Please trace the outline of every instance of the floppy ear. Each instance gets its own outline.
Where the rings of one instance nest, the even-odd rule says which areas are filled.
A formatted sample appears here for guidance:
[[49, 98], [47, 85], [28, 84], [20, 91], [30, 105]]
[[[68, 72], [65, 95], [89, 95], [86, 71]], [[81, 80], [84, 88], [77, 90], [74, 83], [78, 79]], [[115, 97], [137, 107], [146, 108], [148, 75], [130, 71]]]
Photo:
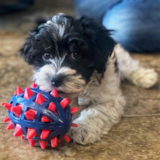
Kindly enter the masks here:
[[92, 19], [84, 17], [81, 18], [82, 23], [81, 23], [84, 33], [83, 33], [91, 42], [93, 46], [94, 50], [94, 64], [95, 68], [98, 72], [99, 73], [103, 73], [105, 70], [106, 65], [108, 58], [112, 53], [113, 49], [115, 45], [115, 41], [110, 37], [110, 31], [108, 30], [104, 27], [96, 22]]
[[104, 72], [106, 68], [106, 64], [113, 51], [113, 49], [115, 45], [115, 44], [114, 40], [110, 37], [108, 33], [109, 33], [106, 29], [101, 31], [99, 31], [101, 32], [97, 34], [95, 38], [95, 45], [97, 49], [97, 51], [95, 53], [94, 64], [96, 69], [99, 73], [103, 73]]
[[29, 64], [33, 64], [33, 60], [35, 55], [33, 53], [33, 49], [34, 37], [36, 33], [35, 30], [34, 32], [30, 32], [30, 37], [27, 38], [23, 46], [20, 50], [21, 57]]

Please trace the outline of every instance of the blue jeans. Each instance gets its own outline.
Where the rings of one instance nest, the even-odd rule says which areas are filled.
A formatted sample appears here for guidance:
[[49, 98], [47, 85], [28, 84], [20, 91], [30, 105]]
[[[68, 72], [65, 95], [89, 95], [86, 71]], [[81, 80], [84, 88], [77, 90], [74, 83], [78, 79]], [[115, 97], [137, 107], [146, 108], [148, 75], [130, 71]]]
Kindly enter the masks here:
[[[143, 52], [147, 53], [152, 52], [160, 52], [160, 0], [114, 0], [101, 0], [103, 1], [95, 0], [84, 0], [86, 1], [81, 0], [81, 5], [81, 7], [77, 7], [80, 6], [80, 4], [76, 3], [80, 0], [75, 0], [75, 8], [78, 17], [85, 15], [96, 19], [97, 21], [102, 23], [107, 29], [112, 30], [112, 37], [115, 41], [119, 43], [127, 50], [131, 52]], [[82, 5], [82, 1], [84, 3], [85, 1], [85, 6]], [[104, 12], [104, 8], [105, 10], [106, 8], [105, 13]], [[100, 5], [100, 3], [102, 4], [104, 5]], [[88, 10], [87, 15], [86, 13]], [[111, 2], [113, 3], [108, 3]]]

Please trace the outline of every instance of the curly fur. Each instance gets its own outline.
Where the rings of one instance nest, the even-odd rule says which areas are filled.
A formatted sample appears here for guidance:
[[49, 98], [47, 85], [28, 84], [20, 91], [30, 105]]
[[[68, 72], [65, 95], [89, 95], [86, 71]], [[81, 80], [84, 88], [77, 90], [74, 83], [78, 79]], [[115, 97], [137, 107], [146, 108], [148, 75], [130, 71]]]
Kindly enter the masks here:
[[[78, 125], [77, 129], [72, 127], [68, 134], [77, 143], [84, 145], [100, 140], [101, 136], [108, 133], [111, 128], [120, 121], [125, 105], [125, 99], [120, 88], [120, 84], [121, 80], [126, 79], [138, 86], [145, 88], [150, 88], [158, 81], [157, 73], [152, 69], [146, 69], [139, 65], [138, 61], [132, 59], [129, 54], [119, 45], [115, 45], [115, 43], [111, 37], [109, 31], [102, 26], [98, 24], [91, 19], [84, 17], [78, 20], [74, 20], [73, 18], [60, 14], [55, 16], [50, 20], [43, 24], [36, 30], [30, 33], [30, 37], [29, 37], [21, 50], [21, 54], [25, 61], [35, 67], [34, 79], [37, 85], [43, 90], [50, 91], [54, 88], [57, 88], [61, 97], [65, 97], [72, 98], [71, 107], [78, 106], [79, 110], [73, 117], [73, 121]], [[47, 61], [43, 57], [43, 53], [49, 53], [51, 57]], [[73, 58], [73, 53], [77, 52], [80, 57], [78, 58]], [[55, 86], [53, 80], [58, 81], [59, 85]]]

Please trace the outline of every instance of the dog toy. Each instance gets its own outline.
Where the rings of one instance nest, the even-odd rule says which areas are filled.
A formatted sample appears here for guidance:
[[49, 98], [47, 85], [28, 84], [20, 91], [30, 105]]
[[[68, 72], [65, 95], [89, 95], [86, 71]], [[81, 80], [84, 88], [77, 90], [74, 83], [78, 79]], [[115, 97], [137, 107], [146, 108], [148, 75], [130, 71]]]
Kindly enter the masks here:
[[34, 146], [35, 143], [39, 141], [39, 143], [42, 149], [44, 149], [49, 142], [53, 148], [57, 146], [57, 142], [61, 143], [62, 137], [66, 142], [70, 142], [70, 138], [66, 134], [69, 130], [71, 126], [76, 127], [78, 126], [72, 123], [72, 114], [78, 111], [77, 107], [70, 108], [68, 104], [69, 104], [69, 100], [65, 97], [64, 99], [60, 98], [56, 89], [54, 89], [50, 92], [45, 92], [41, 90], [37, 87], [35, 83], [32, 83], [31, 88], [27, 88], [23, 91], [19, 86], [11, 98], [9, 103], [1, 103], [8, 111], [8, 115], [3, 121], [5, 122], [9, 121], [6, 130], [15, 129], [13, 134], [15, 138], [16, 137], [21, 136], [22, 139], [26, 138], [31, 146]]

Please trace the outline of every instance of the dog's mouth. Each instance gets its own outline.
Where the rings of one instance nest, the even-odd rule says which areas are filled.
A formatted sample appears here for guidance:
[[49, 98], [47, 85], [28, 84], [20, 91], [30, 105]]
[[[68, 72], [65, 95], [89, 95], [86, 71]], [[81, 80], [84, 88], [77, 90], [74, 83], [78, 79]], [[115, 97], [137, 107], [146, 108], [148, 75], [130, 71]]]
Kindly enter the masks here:
[[65, 95], [69, 94], [67, 95], [75, 94], [79, 94], [81, 92], [70, 92], [58, 91], [59, 94], [67, 94]]
[[65, 98], [65, 97], [71, 99], [72, 99], [78, 96], [80, 92], [66, 92], [62, 90], [58, 89], [57, 90], [60, 97]]
[[58, 94], [70, 94], [63, 91], [58, 91]]
[[[80, 94], [81, 91], [77, 92], [79, 91], [75, 92], [73, 91], [72, 93], [71, 91], [69, 92], [64, 90], [64, 89], [60, 87], [58, 88], [59, 87], [56, 88], [60, 97], [65, 98], [72, 99], [76, 97]], [[41, 87], [41, 86], [36, 85], [39, 87], [39, 88], [43, 90]], [[53, 91], [51, 90], [55, 88], [54, 87], [50, 90], [51, 91]]]
[[59, 94], [72, 94], [81, 93], [79, 92], [75, 92], [69, 91], [71, 92], [67, 91], [64, 91], [64, 90], [60, 88], [56, 88]]

